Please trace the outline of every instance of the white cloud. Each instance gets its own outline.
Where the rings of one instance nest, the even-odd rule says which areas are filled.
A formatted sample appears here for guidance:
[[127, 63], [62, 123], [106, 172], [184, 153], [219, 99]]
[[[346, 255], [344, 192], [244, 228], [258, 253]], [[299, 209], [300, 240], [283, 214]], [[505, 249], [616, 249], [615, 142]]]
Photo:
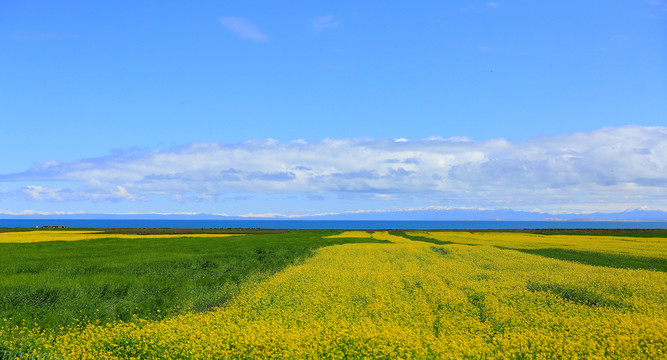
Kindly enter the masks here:
[[10, 215], [14, 216], [27, 215], [65, 215], [86, 214], [82, 211], [45, 211], [29, 210], [13, 211], [0, 209], [0, 215]]
[[[606, 209], [607, 204], [626, 204], [665, 207], [667, 196], [667, 127], [629, 127], [606, 128], [591, 132], [536, 138], [518, 142], [496, 139], [479, 142], [464, 138], [410, 140], [330, 139], [281, 143], [274, 140], [255, 140], [237, 144], [197, 143], [168, 150], [129, 155], [121, 154], [66, 163], [51, 162], [36, 166], [23, 173], [0, 175], [0, 182], [21, 184], [22, 188], [14, 194], [35, 201], [91, 200], [96, 201], [148, 201], [157, 196], [165, 196], [180, 202], [213, 200], [217, 197], [244, 194], [291, 194], [311, 196], [335, 195], [347, 198], [364, 198], [378, 201], [447, 199], [448, 205], [465, 206], [552, 208], [557, 207], [564, 209], [591, 208]], [[59, 180], [59, 187], [53, 189], [33, 184]]]
[[316, 31], [320, 31], [324, 29], [337, 27], [341, 25], [340, 24], [339, 22], [335, 20], [333, 15], [322, 15], [324, 16], [319, 16], [312, 19], [311, 21], [311, 25]]
[[87, 186], [83, 188], [50, 188], [39, 185], [27, 185], [13, 192], [6, 192], [15, 199], [20, 199], [32, 201], [61, 202], [74, 201], [93, 201], [97, 202], [104, 201], [119, 201], [123, 200], [136, 201], [146, 201], [146, 197], [130, 193], [125, 187], [109, 183], [101, 183], [95, 179], [91, 179], [91, 183], [95, 183], [95, 186]]
[[221, 24], [240, 38], [247, 39], [255, 41], [264, 42], [268, 40], [268, 38], [262, 31], [259, 27], [242, 18], [236, 17], [224, 17], [220, 19]]
[[61, 194], [62, 189], [50, 189], [39, 186], [29, 185], [20, 190], [21, 192], [29, 198], [33, 200], [54, 200], [59, 201], [64, 200]]

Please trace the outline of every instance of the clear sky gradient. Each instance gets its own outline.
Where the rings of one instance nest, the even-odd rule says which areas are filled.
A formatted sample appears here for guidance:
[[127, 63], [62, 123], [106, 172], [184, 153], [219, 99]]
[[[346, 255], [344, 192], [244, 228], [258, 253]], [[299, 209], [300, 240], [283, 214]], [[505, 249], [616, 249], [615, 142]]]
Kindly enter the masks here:
[[292, 214], [450, 206], [556, 211], [612, 211], [643, 207], [667, 210], [667, 1], [437, 1], [412, 3], [403, 1], [112, 1], [7, 1], [0, 2], [0, 209], [3, 213], [74, 211], [97, 213], [147, 212], [270, 213]]

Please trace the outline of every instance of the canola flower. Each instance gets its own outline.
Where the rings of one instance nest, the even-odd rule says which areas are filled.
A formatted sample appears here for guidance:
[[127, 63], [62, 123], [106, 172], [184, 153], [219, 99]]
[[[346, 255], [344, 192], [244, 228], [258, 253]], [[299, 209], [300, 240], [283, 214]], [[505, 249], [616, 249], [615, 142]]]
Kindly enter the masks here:
[[66, 231], [40, 230], [33, 231], [13, 232], [4, 232], [0, 233], [0, 243], [27, 243], [51, 241], [74, 241], [107, 238], [129, 239], [130, 238], [167, 238], [190, 237], [221, 237], [236, 236], [236, 234], [161, 234], [149, 235], [127, 234], [111, 234], [100, 231], [70, 230]]
[[224, 306], [205, 313], [192, 313], [153, 322], [138, 319], [131, 323], [92, 324], [57, 335], [49, 335], [25, 328], [14, 344], [26, 340], [41, 353], [69, 359], [360, 359], [459, 359], [466, 358], [507, 359], [658, 359], [667, 357], [667, 274], [655, 271], [606, 268], [556, 260], [485, 245], [473, 246], [462, 244], [435, 245], [375, 231], [373, 238], [392, 242], [337, 245], [319, 249], [316, 255], [265, 280], [247, 285], [239, 295]]
[[439, 232], [408, 232], [409, 235], [415, 235], [462, 244], [481, 245], [489, 245], [508, 248], [523, 249], [537, 249], [552, 248], [608, 254], [627, 255], [632, 256], [667, 259], [667, 242], [662, 238], [619, 237], [615, 236], [547, 235], [524, 233], [478, 232], [471, 233], [467, 232]]
[[344, 231], [339, 234], [327, 236], [324, 238], [372, 238], [373, 233], [368, 231]]

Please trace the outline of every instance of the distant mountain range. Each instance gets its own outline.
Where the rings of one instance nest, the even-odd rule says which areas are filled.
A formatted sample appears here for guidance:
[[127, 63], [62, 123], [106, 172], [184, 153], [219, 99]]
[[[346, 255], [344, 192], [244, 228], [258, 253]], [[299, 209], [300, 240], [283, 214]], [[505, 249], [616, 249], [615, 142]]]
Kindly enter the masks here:
[[519, 221], [587, 221], [596, 220], [603, 221], [607, 220], [648, 221], [667, 221], [667, 211], [634, 209], [621, 212], [607, 213], [600, 212], [583, 214], [579, 213], [556, 214], [537, 212], [518, 211], [507, 209], [488, 210], [453, 208], [451, 209], [430, 209], [383, 211], [346, 212], [334, 214], [291, 216], [276, 215], [270, 216], [234, 216], [207, 214], [203, 213], [197, 214], [87, 214], [83, 213], [69, 214], [36, 214], [22, 215], [0, 214], [0, 219], [106, 219], [113, 220], [117, 219], [158, 220], [261, 220], [265, 219], [276, 220], [415, 220], [461, 221], [466, 220], [488, 221], [492, 220]]
[[488, 210], [468, 209], [428, 209], [426, 210], [413, 210], [378, 212], [349, 213], [312, 217], [301, 217], [301, 219], [344, 220], [459, 220], [502, 220], [515, 221], [578, 220], [644, 220], [667, 221], [667, 212], [636, 209], [622, 212], [610, 213], [568, 214], [555, 214], [535, 212], [517, 211], [509, 209]]

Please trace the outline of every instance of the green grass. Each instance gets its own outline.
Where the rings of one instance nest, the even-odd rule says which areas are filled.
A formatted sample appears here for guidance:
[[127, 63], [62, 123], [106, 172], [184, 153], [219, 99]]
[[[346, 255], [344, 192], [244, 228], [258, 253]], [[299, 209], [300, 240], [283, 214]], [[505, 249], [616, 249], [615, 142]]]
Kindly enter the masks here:
[[454, 242], [446, 241], [439, 240], [427, 237], [413, 235], [409, 235], [405, 232], [403, 231], [389, 231], [390, 236], [391, 235], [400, 236], [414, 241], [418, 241], [431, 243], [439, 245], [451, 244], [455, 244]]
[[547, 230], [530, 230], [525, 232], [544, 235], [582, 235], [605, 236], [632, 237], [649, 238], [667, 238], [667, 229], [551, 229]]
[[31, 231], [40, 230], [36, 228], [24, 228], [26, 227], [20, 228], [4, 227], [0, 227], [0, 233], [9, 232], [20, 232]]
[[544, 235], [578, 235], [601, 236], [637, 237], [640, 238], [667, 238], [667, 229], [588, 229], [582, 228], [580, 229], [426, 229], [404, 230], [407, 231], [423, 231], [427, 232], [431, 231], [446, 232], [462, 232], [478, 233], [493, 232], [516, 233], [524, 233]]
[[[589, 251], [567, 249], [555, 247], [531, 249], [495, 245], [498, 249], [513, 250], [534, 255], [589, 265], [628, 269], [641, 269], [667, 272], [667, 260], [663, 258], [617, 254]], [[646, 238], [661, 238], [667, 236], [667, 229], [632, 229], [628, 230], [608, 229], [556, 229], [543, 231], [525, 230], [518, 231], [510, 230], [497, 230], [493, 232], [522, 233], [532, 233], [542, 235], [568, 235], [587, 236], [591, 235], [606, 236], [616, 236]], [[408, 234], [400, 231], [390, 231], [391, 234], [405, 237], [415, 241], [429, 242], [440, 245], [453, 244], [476, 246], [476, 244], [438, 240], [426, 237]], [[476, 231], [482, 233], [488, 231]]]
[[0, 350], [0, 360], [18, 360], [16, 359], [24, 360], [22, 359], [29, 360], [63, 360], [63, 359], [50, 356], [42, 355], [33, 353], [29, 353], [17, 351], [4, 350]]
[[[277, 234], [290, 232], [286, 229], [269, 229], [255, 228], [251, 229], [237, 228], [225, 228], [203, 229], [175, 228], [107, 228], [105, 229], [101, 229], [104, 233], [113, 234], [126, 234], [149, 235], [184, 234], [182, 235], [191, 234]], [[66, 229], [69, 230], [96, 230], [94, 229]]]
[[536, 282], [529, 281], [527, 285], [527, 290], [534, 292], [549, 292], [567, 301], [582, 305], [593, 306], [608, 306], [622, 308], [624, 304], [594, 289], [567, 284], [563, 284]]
[[527, 249], [499, 247], [498, 248], [513, 250], [535, 255], [557, 259], [576, 262], [588, 265], [600, 266], [616, 268], [656, 270], [656, 271], [667, 272], [667, 260], [660, 258], [654, 258], [615, 254], [557, 248]]
[[0, 227], [0, 233], [9, 232], [20, 232], [41, 230], [56, 231], [70, 231], [74, 230], [89, 231], [101, 231], [107, 234], [125, 234], [148, 235], [187, 234], [272, 234], [285, 233], [291, 231], [287, 229], [239, 228], [203, 228], [199, 229], [183, 228], [101, 228], [69, 228], [61, 229], [51, 228], [47, 229], [28, 227], [17, 228], [9, 227]]
[[30, 327], [37, 323], [42, 329], [53, 330], [86, 322], [130, 321], [135, 315], [143, 319], [157, 319], [191, 310], [203, 311], [222, 304], [235, 295], [242, 284], [250, 279], [268, 276], [311, 255], [319, 247], [352, 242], [377, 242], [372, 239], [325, 239], [321, 237], [339, 232], [327, 231], [291, 231], [275, 234], [259, 234], [221, 238], [115, 239], [101, 239], [66, 242], [48, 242], [21, 244], [0, 244], [0, 325], [5, 327], [24, 324]]

